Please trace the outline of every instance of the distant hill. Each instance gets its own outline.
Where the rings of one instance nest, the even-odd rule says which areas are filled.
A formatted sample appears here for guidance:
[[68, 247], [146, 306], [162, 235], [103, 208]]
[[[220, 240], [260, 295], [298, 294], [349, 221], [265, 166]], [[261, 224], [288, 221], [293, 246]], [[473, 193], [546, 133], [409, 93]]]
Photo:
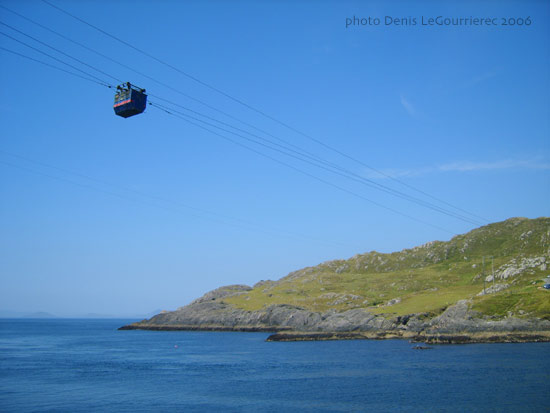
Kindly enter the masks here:
[[47, 312], [40, 311], [39, 312], [29, 313], [31, 314], [26, 314], [22, 317], [27, 318], [57, 318], [57, 316]]
[[40, 311], [36, 312], [29, 313], [20, 311], [4, 310], [0, 310], [0, 318], [58, 318], [57, 316], [50, 313]]
[[550, 291], [542, 288], [544, 277], [549, 274], [548, 265], [550, 254], [550, 218], [513, 218], [476, 229], [445, 242], [435, 241], [413, 248], [387, 254], [373, 251], [342, 260], [331, 261], [296, 271], [277, 281], [262, 281], [253, 286], [234, 286], [222, 287], [173, 312], [166, 312], [136, 325], [141, 328], [164, 326], [212, 329], [272, 328], [305, 331], [336, 331], [413, 329], [420, 330], [433, 329], [464, 330], [550, 329]]

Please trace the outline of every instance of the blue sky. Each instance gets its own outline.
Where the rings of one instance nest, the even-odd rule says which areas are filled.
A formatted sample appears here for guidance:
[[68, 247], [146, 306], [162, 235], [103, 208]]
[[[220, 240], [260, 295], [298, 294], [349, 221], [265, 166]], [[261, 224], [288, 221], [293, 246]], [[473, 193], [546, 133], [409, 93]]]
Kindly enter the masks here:
[[[217, 286], [279, 278], [298, 268], [373, 250], [392, 252], [434, 240], [446, 240], [486, 223], [521, 215], [530, 218], [549, 215], [550, 187], [550, 26], [550, 6], [546, 1], [413, 2], [200, 1], [50, 1], [60, 7], [177, 69], [170, 68], [74, 19], [42, 1], [0, 1], [0, 31], [74, 66], [68, 67], [1, 34], [0, 47], [82, 75], [75, 67], [115, 86], [118, 79], [146, 88], [151, 102], [185, 113], [185, 109], [164, 102], [162, 98], [252, 133], [248, 138], [280, 139], [353, 174], [353, 181], [216, 129], [218, 133], [255, 149], [255, 153], [150, 105], [142, 115], [122, 120], [112, 110], [113, 90], [0, 49], [1, 102], [0, 175], [0, 310], [47, 311], [63, 316], [97, 313], [119, 315], [144, 314], [156, 309], [175, 309]], [[356, 182], [362, 178], [463, 215], [448, 204], [477, 215], [464, 221]], [[475, 16], [496, 18], [497, 26], [422, 26], [421, 20], [440, 16], [454, 18]], [[298, 130], [302, 135], [185, 76], [182, 71]], [[22, 15], [127, 66], [119, 65], [27, 21]], [[381, 24], [346, 26], [346, 18], [381, 18]], [[418, 25], [384, 25], [385, 17], [416, 19]], [[530, 25], [502, 26], [502, 20], [528, 18]]]

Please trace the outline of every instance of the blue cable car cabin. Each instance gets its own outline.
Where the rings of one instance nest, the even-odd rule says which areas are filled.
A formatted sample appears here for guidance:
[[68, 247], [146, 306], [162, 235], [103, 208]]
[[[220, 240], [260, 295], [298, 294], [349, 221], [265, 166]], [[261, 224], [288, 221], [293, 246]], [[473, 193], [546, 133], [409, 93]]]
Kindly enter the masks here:
[[144, 112], [147, 102], [147, 96], [145, 93], [145, 89], [141, 89], [134, 86], [127, 82], [127, 83], [117, 86], [117, 90], [115, 95], [113, 108], [116, 115], [126, 118], [139, 114]]

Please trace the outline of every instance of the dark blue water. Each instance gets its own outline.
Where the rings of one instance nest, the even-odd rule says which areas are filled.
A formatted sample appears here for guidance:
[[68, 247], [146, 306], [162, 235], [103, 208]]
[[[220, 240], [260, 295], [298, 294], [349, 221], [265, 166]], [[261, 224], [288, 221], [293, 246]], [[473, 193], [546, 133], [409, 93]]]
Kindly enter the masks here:
[[130, 320], [0, 320], [0, 412], [48, 411], [63, 412], [142, 412], [181, 412], [204, 411], [210, 412], [309, 411], [406, 411], [417, 412], [440, 411], [511, 411], [549, 411], [550, 369], [550, 343], [435, 346], [433, 350], [415, 351], [407, 341], [353, 341], [270, 343], [264, 341], [268, 334], [256, 333], [168, 332], [116, 331]]

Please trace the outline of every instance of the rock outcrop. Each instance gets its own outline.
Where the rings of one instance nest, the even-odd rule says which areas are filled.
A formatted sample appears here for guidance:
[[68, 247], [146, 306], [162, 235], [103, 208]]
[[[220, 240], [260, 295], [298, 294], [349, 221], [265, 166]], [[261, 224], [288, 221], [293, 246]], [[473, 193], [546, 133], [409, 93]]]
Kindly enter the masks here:
[[229, 286], [212, 291], [188, 305], [171, 312], [164, 312], [150, 319], [124, 326], [123, 329], [190, 330], [281, 331], [324, 332], [379, 332], [408, 331], [418, 333], [424, 332], [430, 334], [449, 333], [480, 332], [545, 331], [550, 330], [550, 321], [538, 319], [522, 319], [511, 317], [497, 320], [471, 310], [471, 300], [462, 300], [449, 307], [440, 315], [430, 318], [425, 314], [415, 314], [388, 319], [382, 315], [375, 315], [365, 309], [355, 309], [343, 312], [330, 311], [323, 313], [310, 311], [299, 307], [283, 304], [273, 305], [259, 311], [248, 311], [235, 308], [225, 302], [221, 299], [251, 288], [246, 286]]
[[449, 307], [440, 315], [429, 321], [423, 330], [430, 333], [447, 333], [470, 332], [489, 332], [534, 331], [541, 331], [550, 330], [550, 321], [538, 319], [521, 319], [513, 317], [507, 317], [503, 319], [494, 319], [489, 316], [484, 316], [477, 312], [471, 310], [471, 300], [460, 300], [454, 305]]
[[233, 329], [238, 331], [247, 330], [262, 330], [270, 329], [274, 331], [291, 330], [302, 331], [358, 331], [389, 330], [396, 328], [396, 324], [381, 316], [371, 314], [366, 309], [355, 309], [340, 313], [333, 311], [322, 313], [310, 311], [299, 307], [285, 304], [272, 305], [264, 309], [256, 311], [248, 311], [236, 308], [224, 302], [223, 299], [249, 290], [249, 286], [227, 286], [210, 292], [188, 305], [171, 312], [164, 312], [146, 320], [126, 326], [125, 329], [147, 329], [151, 327], [166, 327], [171, 330], [178, 327], [182, 329], [200, 329], [211, 330], [217, 327], [221, 330]]

